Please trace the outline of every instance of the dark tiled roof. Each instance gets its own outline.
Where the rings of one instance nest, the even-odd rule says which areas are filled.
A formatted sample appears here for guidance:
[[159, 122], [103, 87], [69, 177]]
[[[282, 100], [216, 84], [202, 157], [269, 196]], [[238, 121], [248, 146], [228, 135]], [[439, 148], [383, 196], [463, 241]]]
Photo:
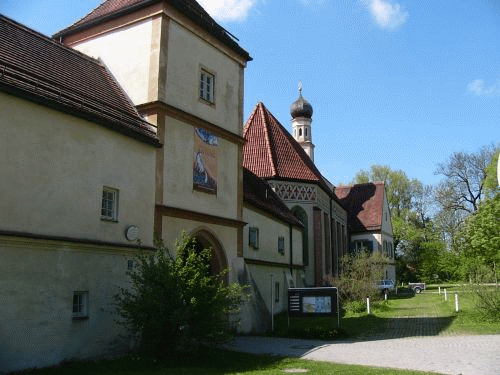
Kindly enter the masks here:
[[70, 26], [60, 31], [54, 35], [54, 38], [64, 37], [76, 32], [89, 28], [93, 26], [124, 15], [131, 13], [162, 1], [166, 1], [170, 5], [207, 31], [216, 38], [242, 56], [248, 61], [252, 60], [248, 52], [240, 47], [233, 36], [216, 22], [195, 0], [105, 0], [88, 14]]
[[267, 109], [263, 103], [258, 103], [248, 120], [244, 126], [243, 133], [246, 143], [243, 148], [243, 166], [262, 178], [269, 179], [297, 180], [301, 181], [317, 183], [329, 194], [333, 195], [323, 177], [309, 157], [303, 149], [289, 133]]
[[336, 187], [335, 192], [342, 204], [347, 209], [348, 215], [348, 223], [352, 232], [375, 231], [380, 231], [382, 226], [385, 186], [383, 182], [359, 184], [351, 186]]
[[301, 223], [293, 214], [274, 192], [267, 182], [259, 178], [247, 169], [243, 168], [243, 177], [244, 201], [249, 203], [254, 206], [268, 212], [273, 215], [292, 225], [303, 227]]
[[0, 14], [0, 90], [16, 95], [101, 124], [150, 144], [159, 145], [155, 127], [142, 119], [129, 99], [103, 63], [67, 47]]

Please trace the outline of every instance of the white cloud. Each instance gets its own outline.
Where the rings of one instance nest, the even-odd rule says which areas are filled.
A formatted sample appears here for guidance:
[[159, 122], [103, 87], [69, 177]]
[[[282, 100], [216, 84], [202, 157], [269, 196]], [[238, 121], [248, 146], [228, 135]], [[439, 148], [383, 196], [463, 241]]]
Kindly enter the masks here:
[[388, 1], [384, 0], [370, 0], [368, 5], [370, 11], [374, 17], [376, 22], [382, 27], [387, 29], [394, 30], [398, 28], [406, 22], [409, 16], [408, 12], [404, 11], [399, 4], [393, 4]]
[[490, 96], [495, 95], [500, 93], [500, 87], [497, 86], [499, 85], [494, 85], [489, 87], [485, 87], [484, 82], [482, 79], [476, 79], [467, 86], [468, 90], [473, 94], [480, 96]]
[[218, 21], [241, 21], [245, 20], [251, 9], [255, 4], [257, 0], [198, 0], [199, 4], [215, 19]]

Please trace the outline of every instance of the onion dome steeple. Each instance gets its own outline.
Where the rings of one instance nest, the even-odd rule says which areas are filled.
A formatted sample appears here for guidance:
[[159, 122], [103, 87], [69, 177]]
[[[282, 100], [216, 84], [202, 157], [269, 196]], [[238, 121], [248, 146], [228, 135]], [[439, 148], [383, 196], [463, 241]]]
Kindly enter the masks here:
[[299, 98], [292, 104], [290, 109], [292, 120], [293, 135], [295, 139], [304, 150], [314, 163], [314, 145], [312, 142], [312, 129], [311, 127], [313, 110], [311, 104], [302, 97], [302, 83], [299, 81]]
[[299, 86], [299, 98], [294, 102], [292, 104], [290, 108], [290, 111], [292, 118], [303, 117], [308, 118], [312, 118], [313, 110], [312, 106], [308, 101], [303, 98], [302, 93], [302, 84], [300, 81]]

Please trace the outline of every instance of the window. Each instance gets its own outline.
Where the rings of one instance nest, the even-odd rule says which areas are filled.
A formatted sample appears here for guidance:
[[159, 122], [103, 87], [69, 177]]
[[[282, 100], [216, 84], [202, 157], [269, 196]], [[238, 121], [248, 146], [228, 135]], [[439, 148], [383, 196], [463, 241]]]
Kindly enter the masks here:
[[299, 136], [302, 136], [302, 128], [299, 128]]
[[357, 254], [361, 252], [362, 251], [367, 251], [371, 253], [373, 250], [373, 242], [368, 240], [356, 240], [351, 243], [351, 249], [353, 253]]
[[204, 70], [201, 70], [200, 81], [200, 98], [210, 103], [214, 103], [214, 91], [215, 79], [214, 75]]
[[78, 292], [80, 291], [75, 291], [73, 295], [73, 309], [72, 307], [73, 314], [73, 319], [77, 320], [78, 319], [84, 319], [88, 318], [88, 291]]
[[132, 260], [128, 260], [127, 263], [127, 270], [131, 271], [132, 269], [133, 271], [134, 265], [134, 261]]
[[107, 220], [118, 221], [118, 190], [107, 187], [104, 187], [102, 195], [101, 216], [102, 219]]
[[259, 231], [257, 227], [250, 227], [249, 230], [249, 246], [255, 248], [253, 249], [258, 249], [259, 247]]
[[275, 282], [275, 290], [274, 292], [275, 302], [279, 302], [280, 300], [280, 284], [279, 282]]
[[279, 236], [278, 239], [278, 252], [282, 255], [286, 254], [285, 253], [285, 237], [283, 236]]

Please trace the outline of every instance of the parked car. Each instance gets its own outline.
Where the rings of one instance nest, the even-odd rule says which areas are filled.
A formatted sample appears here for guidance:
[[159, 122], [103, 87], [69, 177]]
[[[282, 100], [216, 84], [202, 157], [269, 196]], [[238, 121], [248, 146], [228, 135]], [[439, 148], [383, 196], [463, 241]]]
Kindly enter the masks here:
[[409, 283], [408, 285], [410, 289], [414, 292], [418, 294], [422, 291], [426, 289], [426, 284], [424, 283]]
[[389, 292], [394, 290], [395, 288], [394, 282], [391, 280], [381, 280], [377, 285], [378, 290], [382, 293], [386, 294]]

